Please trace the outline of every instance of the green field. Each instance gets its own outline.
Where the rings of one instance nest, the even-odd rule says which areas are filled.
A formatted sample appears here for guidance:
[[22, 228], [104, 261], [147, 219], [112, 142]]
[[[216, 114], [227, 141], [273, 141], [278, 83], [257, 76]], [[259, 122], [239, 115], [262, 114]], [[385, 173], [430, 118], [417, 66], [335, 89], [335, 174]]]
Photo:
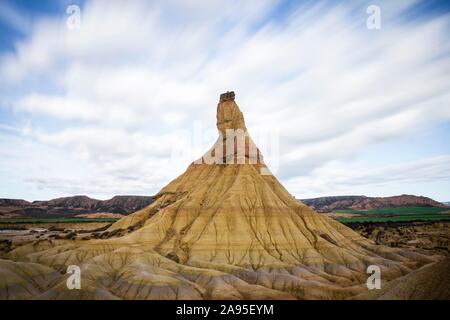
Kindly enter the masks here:
[[119, 219], [115, 218], [88, 218], [70, 217], [65, 218], [4, 218], [0, 219], [0, 225], [5, 224], [27, 224], [56, 223], [83, 223], [106, 222], [115, 222]]
[[396, 222], [419, 221], [437, 221], [450, 220], [449, 208], [427, 207], [400, 207], [396, 208], [385, 208], [365, 210], [336, 210], [335, 213], [342, 213], [355, 214], [355, 217], [335, 218], [341, 222]]

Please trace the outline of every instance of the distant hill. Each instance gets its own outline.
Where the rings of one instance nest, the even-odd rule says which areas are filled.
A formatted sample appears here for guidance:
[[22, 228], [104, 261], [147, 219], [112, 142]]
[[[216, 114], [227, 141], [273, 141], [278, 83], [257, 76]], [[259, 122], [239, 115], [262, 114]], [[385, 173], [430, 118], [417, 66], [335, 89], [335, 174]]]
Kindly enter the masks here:
[[[0, 217], [58, 217], [65, 216], [69, 217], [82, 214], [101, 213], [111, 213], [125, 215], [135, 212], [151, 204], [154, 200], [152, 196], [135, 196], [131, 195], [115, 196], [108, 200], [101, 200], [95, 199], [82, 195], [65, 197], [44, 201], [37, 201], [29, 202], [25, 200], [17, 199], [0, 199]], [[399, 195], [401, 196], [385, 197], [347, 196], [337, 196], [303, 199], [300, 201], [320, 212], [328, 212], [345, 209], [364, 210], [380, 208], [414, 206], [441, 207], [445, 207], [446, 205], [426, 197], [410, 195]]]
[[421, 196], [407, 195], [398, 195], [400, 196], [384, 197], [349, 196], [336, 196], [305, 199], [299, 200], [319, 212], [331, 212], [335, 210], [353, 209], [354, 210], [365, 210], [381, 208], [402, 207], [410, 206], [423, 207], [446, 207], [446, 205], [429, 198]]
[[46, 201], [36, 201], [30, 202], [19, 199], [0, 199], [0, 216], [21, 217], [68, 216], [73, 216], [81, 214], [98, 213], [113, 213], [125, 215], [132, 213], [145, 207], [153, 202], [153, 197], [149, 196], [115, 196], [108, 200], [102, 200], [94, 199], [84, 195], [59, 198]]

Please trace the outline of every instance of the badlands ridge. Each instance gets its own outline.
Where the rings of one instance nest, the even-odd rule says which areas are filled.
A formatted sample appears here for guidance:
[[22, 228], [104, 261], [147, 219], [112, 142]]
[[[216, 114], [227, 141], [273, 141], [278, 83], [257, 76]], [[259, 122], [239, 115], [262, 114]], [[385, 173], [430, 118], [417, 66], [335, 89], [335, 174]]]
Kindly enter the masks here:
[[[16, 248], [0, 261], [0, 299], [288, 299], [343, 299], [366, 296], [367, 267], [374, 264], [380, 267], [383, 282], [401, 278], [423, 266], [441, 260], [441, 256], [428, 256], [408, 251], [377, 245], [336, 221], [320, 215], [294, 198], [268, 170], [259, 151], [248, 134], [243, 115], [235, 102], [233, 92], [221, 96], [217, 109], [217, 123], [219, 137], [214, 146], [200, 159], [190, 164], [185, 172], [166, 186], [155, 196], [152, 204], [114, 223], [104, 234], [102, 239], [80, 240], [46, 240], [29, 244]], [[81, 269], [81, 290], [69, 290], [66, 285], [68, 265], [78, 265]], [[239, 147], [239, 137], [232, 137], [232, 148], [227, 148], [227, 134], [230, 130], [244, 132], [245, 147]]]

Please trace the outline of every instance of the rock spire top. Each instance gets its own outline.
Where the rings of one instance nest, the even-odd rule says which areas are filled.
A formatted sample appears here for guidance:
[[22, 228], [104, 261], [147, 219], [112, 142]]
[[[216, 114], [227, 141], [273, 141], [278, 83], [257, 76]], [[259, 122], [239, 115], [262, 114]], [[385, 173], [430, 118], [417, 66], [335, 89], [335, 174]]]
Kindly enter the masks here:
[[235, 95], [234, 91], [227, 91], [226, 93], [222, 93], [220, 96], [220, 102], [229, 101], [234, 101], [235, 99]]

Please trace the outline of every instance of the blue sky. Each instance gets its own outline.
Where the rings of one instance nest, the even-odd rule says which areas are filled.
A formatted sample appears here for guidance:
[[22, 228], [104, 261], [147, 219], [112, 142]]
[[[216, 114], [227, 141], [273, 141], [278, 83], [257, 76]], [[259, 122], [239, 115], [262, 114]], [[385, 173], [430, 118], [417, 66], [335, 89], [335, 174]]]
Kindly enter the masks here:
[[[216, 137], [215, 109], [219, 94], [227, 90], [234, 90], [252, 136], [263, 152], [271, 169], [293, 195], [299, 198], [351, 194], [386, 196], [405, 193], [428, 196], [441, 201], [450, 201], [450, 40], [449, 1], [206, 1], [133, 1], [125, 5], [118, 1], [17, 1], [0, 1], [0, 197], [33, 200], [80, 194], [105, 199], [117, 194], [153, 195], [211, 146]], [[367, 7], [372, 4], [380, 6], [381, 28], [377, 30], [366, 29]], [[81, 8], [80, 29], [67, 28], [67, 6], [76, 4]]]

